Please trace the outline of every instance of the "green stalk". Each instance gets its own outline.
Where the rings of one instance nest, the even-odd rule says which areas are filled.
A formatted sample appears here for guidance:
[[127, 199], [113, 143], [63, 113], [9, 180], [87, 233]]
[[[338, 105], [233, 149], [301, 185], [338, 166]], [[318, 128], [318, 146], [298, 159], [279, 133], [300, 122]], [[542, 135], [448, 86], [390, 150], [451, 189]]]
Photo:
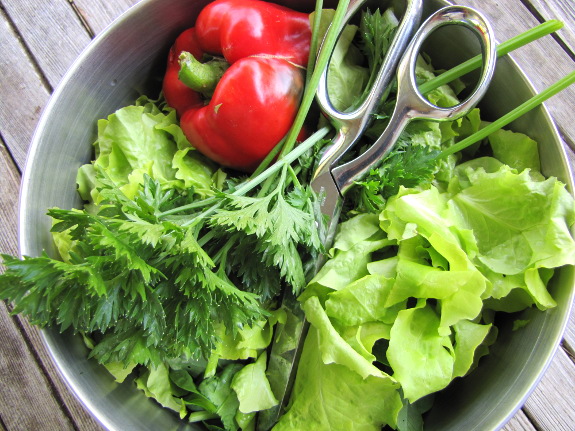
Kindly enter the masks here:
[[316, 90], [323, 72], [327, 66], [330, 59], [339, 35], [338, 29], [341, 27], [350, 0], [340, 0], [337, 7], [333, 20], [322, 43], [322, 50], [316, 61], [315, 66], [303, 95], [301, 103], [293, 125], [286, 137], [285, 143], [279, 156], [281, 158], [290, 153], [295, 145], [297, 137], [304, 123], [315, 96]]
[[538, 106], [545, 101], [571, 85], [575, 83], [575, 70], [541, 92], [520, 105], [497, 120], [454, 145], [440, 153], [438, 158], [445, 157], [460, 151], [482, 140], [492, 133], [504, 127], [510, 123], [528, 112]]
[[219, 417], [218, 414], [205, 411], [196, 411], [198, 412], [193, 412], [189, 414], [188, 421], [191, 423], [209, 420], [211, 419], [215, 419]]
[[201, 208], [206, 206], [216, 201], [216, 197], [211, 197], [198, 201], [185, 205], [162, 212], [158, 214], [158, 217], [162, 217], [168, 215], [184, 211], [196, 208]]
[[[496, 47], [497, 58], [503, 56], [510, 52], [530, 43], [542, 37], [550, 34], [562, 28], [564, 24], [560, 21], [554, 20], [550, 20], [507, 40]], [[470, 72], [481, 67], [482, 63], [482, 55], [478, 55], [429, 80], [418, 87], [421, 94], [425, 94]]]
[[317, 53], [319, 46], [319, 32], [321, 20], [322, 11], [323, 7], [323, 0], [317, 0], [315, 5], [314, 18], [312, 25], [313, 31], [310, 46], [309, 56], [307, 68], [306, 79], [306, 89], [309, 85], [309, 83], [312, 74], [315, 69], [316, 59]]
[[323, 127], [317, 131], [311, 136], [286, 155], [260, 174], [252, 178], [241, 186], [237, 188], [233, 195], [240, 196], [244, 195], [281, 169], [282, 169], [284, 165], [291, 164], [311, 148], [318, 142], [325, 137], [330, 130], [328, 127]]
[[[323, 8], [323, 0], [316, 0], [314, 19], [312, 26], [312, 32], [309, 56], [306, 73], [304, 94], [297, 114], [291, 129], [282, 140], [273, 149], [260, 164], [251, 176], [254, 177], [263, 172], [272, 162], [285, 146], [287, 139], [291, 140], [290, 149], [295, 145], [296, 138], [299, 133], [311, 106], [321, 73], [315, 83], [311, 81], [316, 67], [317, 53], [320, 42], [320, 36], [319, 32], [320, 28], [321, 13]], [[282, 151], [283, 155], [289, 151]], [[342, 8], [342, 14], [346, 11]], [[328, 67], [326, 62], [324, 67]]]

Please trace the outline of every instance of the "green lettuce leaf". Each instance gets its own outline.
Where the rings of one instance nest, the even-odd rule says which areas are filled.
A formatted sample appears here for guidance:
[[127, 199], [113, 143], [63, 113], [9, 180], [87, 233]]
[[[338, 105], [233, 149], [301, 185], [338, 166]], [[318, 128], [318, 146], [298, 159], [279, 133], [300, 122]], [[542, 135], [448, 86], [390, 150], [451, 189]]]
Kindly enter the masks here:
[[393, 323], [398, 311], [403, 308], [404, 304], [389, 308], [385, 306], [391, 289], [393, 285], [393, 280], [389, 278], [379, 275], [368, 275], [351, 283], [342, 289], [331, 293], [329, 295], [325, 305], [327, 314], [330, 318], [335, 319], [342, 324], [348, 326], [360, 325], [366, 323], [380, 321], [384, 323]]
[[405, 398], [412, 403], [424, 396], [445, 388], [452, 381], [453, 369], [455, 360], [452, 346], [449, 336], [443, 336], [439, 334], [440, 319], [435, 312], [428, 304], [423, 307], [407, 309], [400, 312], [391, 330], [391, 336], [387, 353], [387, 358], [394, 371], [393, 377], [398, 380], [401, 385]]
[[324, 363], [320, 350], [316, 347], [320, 342], [319, 330], [312, 326], [306, 338], [291, 397], [289, 410], [280, 419], [273, 431], [313, 430], [318, 431], [379, 431], [385, 425], [396, 426], [398, 413], [402, 407], [402, 402], [395, 382], [391, 379], [380, 376], [369, 375], [365, 379], [345, 366], [334, 363], [328, 364]]
[[554, 178], [544, 180], [534, 179], [527, 169], [520, 173], [504, 165], [497, 172], [487, 172], [480, 168], [474, 170], [468, 167], [465, 172], [469, 179], [469, 184], [458, 182], [461, 189], [455, 192], [455, 187], [450, 187], [454, 193], [450, 205], [460, 225], [472, 230], [477, 242], [480, 260], [488, 269], [501, 274], [512, 275], [524, 272], [529, 268], [552, 268], [573, 263], [575, 254], [575, 242], [569, 229], [575, 221], [575, 207], [573, 198], [567, 191], [564, 185]]
[[239, 411], [243, 413], [250, 413], [268, 409], [278, 404], [278, 400], [275, 397], [271, 389], [270, 384], [265, 374], [267, 361], [267, 353], [264, 351], [255, 362], [245, 366], [234, 376], [231, 386], [238, 396], [239, 404]]
[[98, 193], [95, 189], [95, 169], [99, 167], [130, 198], [134, 197], [142, 184], [145, 173], [163, 186], [184, 189], [194, 187], [194, 191], [202, 197], [212, 193], [212, 177], [215, 170], [213, 165], [191, 147], [178, 124], [175, 111], [170, 109], [163, 111], [147, 98], [140, 98], [136, 104], [121, 108], [107, 118], [99, 120], [97, 140], [94, 145], [96, 159], [91, 163], [81, 166], [77, 175], [78, 191], [84, 200], [98, 203], [99, 199]]
[[174, 395], [174, 390], [169, 375], [169, 368], [163, 364], [156, 367], [149, 368], [139, 377], [135, 381], [138, 388], [144, 391], [147, 396], [153, 398], [164, 407], [174, 410], [180, 413], [180, 417], [185, 417], [187, 413], [185, 403], [181, 399]]
[[[352, 106], [367, 84], [369, 77], [369, 70], [361, 65], [363, 60], [361, 52], [352, 42], [359, 27], [350, 24], [345, 26], [339, 38], [333, 53], [328, 67], [327, 80], [327, 87], [329, 96], [332, 103], [335, 108], [342, 111]], [[319, 34], [325, 34], [335, 14], [335, 10], [331, 9], [322, 9]], [[315, 12], [310, 15], [310, 21], [313, 25]]]
[[527, 169], [540, 172], [540, 160], [537, 142], [525, 135], [524, 134], [502, 129], [501, 129], [488, 136], [489, 143], [492, 149], [494, 157], [503, 163], [519, 171]]
[[202, 381], [198, 387], [199, 391], [210, 401], [215, 405], [216, 409], [215, 413], [220, 417], [226, 430], [230, 430], [234, 431], [239, 429], [235, 419], [239, 406], [239, 401], [235, 391], [231, 387], [234, 376], [244, 367], [239, 363], [231, 363], [223, 368], [223, 370], [217, 374]]
[[379, 378], [393, 380], [385, 373], [373, 365], [374, 356], [370, 361], [350, 346], [335, 329], [321, 305], [317, 297], [312, 297], [303, 304], [303, 306], [306, 316], [311, 325], [317, 329], [318, 333], [318, 347], [321, 353], [322, 360], [325, 364], [329, 364], [333, 363], [343, 365], [351, 371], [356, 372], [364, 379], [370, 376], [375, 376]]

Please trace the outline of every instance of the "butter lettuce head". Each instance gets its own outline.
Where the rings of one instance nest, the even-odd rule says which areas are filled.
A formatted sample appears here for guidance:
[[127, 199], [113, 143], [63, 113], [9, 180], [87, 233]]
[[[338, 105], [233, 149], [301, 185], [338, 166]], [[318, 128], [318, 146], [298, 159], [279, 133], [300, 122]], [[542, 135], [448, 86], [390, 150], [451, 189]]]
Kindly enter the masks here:
[[[575, 242], [571, 233], [575, 220], [575, 202], [562, 183], [553, 178], [546, 179], [529, 169], [519, 171], [492, 157], [484, 157], [458, 166], [449, 185], [424, 189], [401, 189], [397, 195], [389, 199], [379, 216], [363, 214], [341, 224], [328, 261], [300, 298], [311, 328], [302, 356], [290, 407], [275, 429], [378, 429], [385, 423], [403, 429], [417, 423], [430, 395], [473, 370], [494, 340], [498, 331], [492, 324], [492, 310], [516, 312], [535, 306], [543, 311], [556, 305], [546, 286], [556, 267], [575, 264]], [[390, 416], [379, 417], [384, 407]]]

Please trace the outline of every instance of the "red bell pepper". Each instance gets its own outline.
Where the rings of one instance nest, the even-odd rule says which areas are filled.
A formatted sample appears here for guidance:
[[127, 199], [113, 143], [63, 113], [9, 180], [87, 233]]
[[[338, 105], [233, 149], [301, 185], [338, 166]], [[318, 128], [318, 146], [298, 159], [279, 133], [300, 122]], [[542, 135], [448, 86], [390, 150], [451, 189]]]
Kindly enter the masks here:
[[[304, 84], [304, 68], [307, 63], [311, 33], [308, 15], [278, 5], [257, 0], [217, 0], [205, 7], [199, 15], [194, 28], [187, 30], [179, 36], [171, 50], [163, 85], [164, 95], [168, 104], [178, 112], [182, 129], [193, 146], [208, 157], [225, 166], [248, 172], [254, 170], [277, 143], [285, 136], [292, 124], [298, 109]], [[229, 66], [222, 67], [221, 61], [200, 63], [205, 53], [224, 57]], [[216, 83], [206, 84], [195, 80], [203, 74]], [[199, 94], [210, 94], [211, 100]], [[175, 58], [180, 58], [180, 66], [175, 63]], [[193, 91], [181, 82], [193, 86]]]

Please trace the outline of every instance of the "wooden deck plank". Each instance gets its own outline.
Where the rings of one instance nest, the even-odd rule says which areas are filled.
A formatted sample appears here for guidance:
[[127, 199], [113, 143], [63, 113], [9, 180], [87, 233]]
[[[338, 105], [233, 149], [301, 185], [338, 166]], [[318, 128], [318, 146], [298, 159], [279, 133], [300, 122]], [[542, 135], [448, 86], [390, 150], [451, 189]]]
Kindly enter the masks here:
[[558, 350], [550, 367], [544, 375], [542, 380], [533, 393], [526, 402], [524, 409], [532, 422], [534, 423], [537, 429], [548, 430], [572, 430], [575, 423], [575, 367], [570, 357], [561, 349]]
[[5, 227], [0, 232], [0, 252], [14, 255], [18, 255], [17, 236], [18, 194], [13, 192], [14, 189], [18, 189], [20, 178], [19, 172], [12, 162], [7, 149], [0, 138], [0, 172], [3, 172], [0, 176], [0, 219]]
[[72, 420], [61, 408], [59, 400], [50, 389], [50, 382], [37, 365], [33, 355], [28, 346], [24, 342], [20, 332], [8, 312], [3, 301], [0, 305], [0, 325], [3, 330], [2, 339], [3, 347], [0, 351], [0, 378], [2, 382], [3, 388], [0, 392], [0, 415], [7, 428], [12, 431], [48, 430], [47, 425], [53, 430], [74, 430], [74, 425]]
[[71, 0], [80, 14], [94, 34], [98, 34], [115, 19], [132, 6], [139, 2], [141, 0], [117, 0], [113, 1], [99, 0]]
[[[575, 22], [575, 2], [572, 0], [565, 0], [550, 2], [547, 0], [526, 0], [526, 4], [533, 9], [535, 13], [545, 20], [554, 19], [558, 19], [564, 22], [564, 23], [573, 25]], [[568, 25], [566, 27], [557, 33], [557, 37], [564, 43], [566, 48], [575, 56], [575, 32], [573, 28]]]
[[523, 412], [524, 411], [519, 411], [502, 429], [502, 431], [536, 431], [536, 429], [527, 417]]
[[33, 2], [17, 0], [3, 0], [2, 3], [9, 17], [18, 29], [23, 40], [33, 54], [41, 69], [52, 87], [56, 86], [70, 66], [90, 40], [90, 35], [75, 12], [68, 0], [54, 0], [40, 4]]
[[0, 9], [0, 69], [2, 73], [2, 85], [0, 85], [0, 99], [2, 103], [2, 109], [0, 109], [0, 130], [5, 143], [20, 169], [23, 169], [26, 156], [32, 137], [34, 129], [39, 119], [41, 111], [48, 101], [49, 93], [24, 46], [19, 39], [6, 15]]

